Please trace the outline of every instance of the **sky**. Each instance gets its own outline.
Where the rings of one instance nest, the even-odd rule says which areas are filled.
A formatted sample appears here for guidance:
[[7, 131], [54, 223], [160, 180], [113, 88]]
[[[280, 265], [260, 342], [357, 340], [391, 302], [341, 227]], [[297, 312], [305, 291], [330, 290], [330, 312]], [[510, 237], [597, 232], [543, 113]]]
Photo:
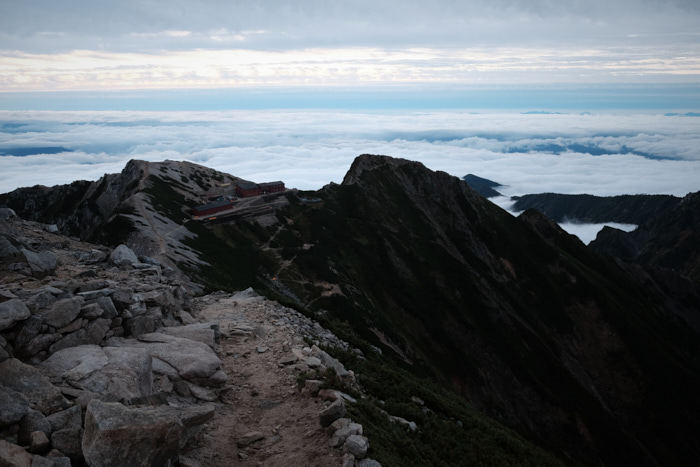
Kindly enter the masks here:
[[624, 85], [681, 84], [697, 87], [700, 74], [700, 3], [694, 0], [440, 0], [312, 0], [296, 1], [274, 0], [167, 1], [33, 0], [18, 1], [0, 0], [0, 92], [97, 91], [158, 89], [287, 88], [423, 85], [442, 86]]

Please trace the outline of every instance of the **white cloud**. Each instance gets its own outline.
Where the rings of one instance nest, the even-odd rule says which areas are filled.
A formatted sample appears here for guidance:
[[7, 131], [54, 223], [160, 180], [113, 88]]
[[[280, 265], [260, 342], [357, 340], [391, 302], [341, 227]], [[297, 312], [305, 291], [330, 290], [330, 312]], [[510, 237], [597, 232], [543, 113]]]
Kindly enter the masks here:
[[[5, 148], [65, 147], [71, 152], [20, 157], [0, 156], [0, 193], [26, 185], [67, 183], [77, 179], [95, 179], [105, 173], [120, 171], [129, 159], [164, 160], [189, 160], [256, 181], [281, 179], [294, 188], [316, 189], [331, 181], [340, 182], [355, 156], [364, 153], [384, 154], [420, 161], [430, 168], [461, 176], [471, 172], [507, 185], [499, 190], [508, 196], [546, 191], [606, 195], [629, 193], [667, 193], [681, 195], [700, 189], [700, 135], [697, 131], [698, 119], [655, 115], [596, 114], [529, 115], [492, 113], [436, 112], [376, 112], [372, 113], [316, 111], [229, 111], [219, 112], [0, 112], [0, 152]], [[625, 153], [594, 156], [571, 149], [557, 155], [531, 148], [555, 143], [572, 147], [613, 149], [630, 148], [641, 153], [672, 158], [662, 161]], [[513, 148], [530, 148], [514, 152]]]

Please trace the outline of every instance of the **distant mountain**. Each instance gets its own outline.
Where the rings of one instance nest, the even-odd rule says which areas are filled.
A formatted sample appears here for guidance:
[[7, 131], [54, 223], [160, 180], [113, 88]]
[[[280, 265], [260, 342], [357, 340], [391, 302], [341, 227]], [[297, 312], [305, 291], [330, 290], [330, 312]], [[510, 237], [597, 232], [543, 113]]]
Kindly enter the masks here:
[[[359, 155], [340, 184], [330, 184], [315, 192], [287, 192], [273, 211], [220, 223], [204, 223], [187, 218], [187, 205], [199, 201], [217, 177], [236, 178], [191, 164], [131, 162], [121, 175], [116, 174], [86, 189], [61, 187], [3, 195], [0, 201], [90, 236], [104, 232], [117, 215], [123, 199], [142, 199], [125, 215], [133, 227], [112, 233], [137, 249], [145, 245], [212, 290], [250, 287], [316, 318], [365, 354], [339, 356], [358, 372], [358, 380], [371, 396], [348, 408], [371, 434], [373, 455], [386, 465], [537, 465], [562, 463], [578, 465], [693, 465], [700, 456], [697, 438], [700, 431], [700, 335], [688, 321], [700, 308], [692, 283], [682, 295], [657, 273], [595, 252], [532, 208], [515, 218], [485, 199], [463, 181], [442, 172], [432, 172], [419, 163], [382, 156]], [[652, 236], [670, 230], [656, 245], [685, 245], [685, 255], [697, 252], [682, 239], [697, 239], [697, 219], [684, 210], [647, 231]], [[385, 411], [415, 421], [420, 427], [414, 434], [385, 422]], [[75, 191], [77, 215], [67, 208], [50, 213], [60, 194]], [[695, 198], [691, 197], [686, 209], [696, 209]]]
[[700, 193], [691, 193], [666, 209], [660, 211], [639, 222], [639, 227], [634, 231], [629, 233], [606, 227], [590, 245], [593, 249], [647, 266], [670, 269], [686, 276], [700, 284]]
[[568, 194], [542, 193], [512, 197], [515, 202], [512, 209], [516, 211], [523, 211], [527, 209], [536, 209], [557, 222], [574, 221], [585, 223], [594, 223], [613, 222], [633, 224], [641, 224], [647, 219], [657, 216], [669, 210], [679, 203], [680, 198], [668, 195], [627, 195], [604, 197], [582, 194]]
[[462, 178], [469, 186], [483, 196], [489, 198], [503, 195], [494, 189], [501, 186], [503, 186], [497, 182], [483, 178], [477, 176], [472, 174], [468, 174]]

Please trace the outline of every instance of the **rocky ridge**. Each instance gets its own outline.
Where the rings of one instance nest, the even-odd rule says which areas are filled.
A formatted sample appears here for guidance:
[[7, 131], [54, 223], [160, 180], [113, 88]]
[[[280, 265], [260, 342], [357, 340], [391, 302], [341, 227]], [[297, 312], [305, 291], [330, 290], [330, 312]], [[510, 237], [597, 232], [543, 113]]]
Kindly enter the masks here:
[[[369, 443], [356, 423], [344, 442], [345, 458], [336, 438], [332, 447], [319, 419], [328, 420], [319, 392], [323, 379], [304, 382], [305, 375], [323, 375], [327, 368], [349, 387], [358, 388], [353, 373], [319, 347], [350, 350], [348, 344], [300, 313], [263, 299], [250, 290], [235, 295], [215, 294], [193, 298], [188, 283], [153, 257], [139, 256], [123, 244], [113, 249], [60, 235], [45, 224], [19, 219], [11, 209], [4, 209], [0, 228], [0, 459], [3, 465], [188, 465], [232, 465], [288, 465], [288, 449], [276, 456], [260, 450], [260, 446], [296, 446], [300, 465], [328, 465], [333, 463], [349, 465], [366, 456]], [[284, 397], [261, 405], [255, 400], [240, 400], [239, 392], [261, 377], [257, 391], [281, 389]], [[275, 372], [255, 364], [242, 372], [241, 355], [271, 359]], [[265, 410], [274, 415], [265, 427], [247, 423], [249, 410]], [[238, 441], [233, 451], [220, 448], [231, 438], [213, 438], [205, 433], [230, 428]], [[335, 391], [326, 391], [326, 397], [345, 403]], [[293, 422], [287, 422], [282, 415], [293, 415]]]

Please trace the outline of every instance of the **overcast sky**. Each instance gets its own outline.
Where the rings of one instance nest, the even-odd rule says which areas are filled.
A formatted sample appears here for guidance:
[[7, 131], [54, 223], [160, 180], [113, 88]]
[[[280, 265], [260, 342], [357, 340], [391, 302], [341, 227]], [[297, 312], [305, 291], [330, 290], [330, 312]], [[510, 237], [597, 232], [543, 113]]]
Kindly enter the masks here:
[[411, 1], [407, 0], [203, 1], [168, 0], [164, 1], [0, 0], [0, 91], [168, 88], [213, 88], [247, 86], [305, 86], [425, 83], [439, 84], [618, 83], [674, 83], [697, 84], [700, 72], [700, 2], [693, 0], [565, 0]]

